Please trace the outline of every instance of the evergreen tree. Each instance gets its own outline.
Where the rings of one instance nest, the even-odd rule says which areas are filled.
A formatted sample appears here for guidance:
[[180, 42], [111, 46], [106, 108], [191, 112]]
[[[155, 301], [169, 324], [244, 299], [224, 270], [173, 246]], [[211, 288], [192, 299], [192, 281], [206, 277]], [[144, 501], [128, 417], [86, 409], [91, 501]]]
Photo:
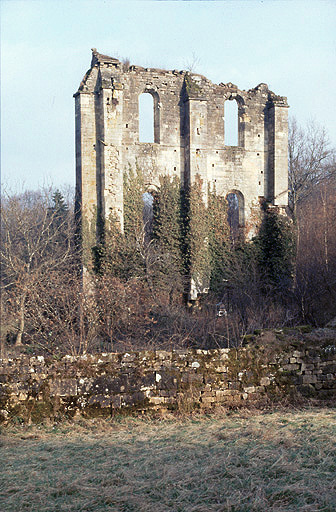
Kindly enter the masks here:
[[145, 189], [143, 173], [137, 166], [135, 171], [130, 167], [128, 171], [124, 173], [124, 178], [123, 182], [124, 190], [124, 231], [126, 239], [130, 242], [136, 245], [143, 236], [144, 232], [143, 217], [143, 206], [144, 208], [143, 196], [146, 191]]
[[228, 278], [227, 273], [231, 251], [230, 234], [230, 228], [228, 222], [228, 209], [227, 202], [225, 198], [217, 195], [215, 188], [211, 191], [209, 187], [208, 196], [209, 235], [209, 246], [211, 261], [211, 269], [210, 286], [213, 291], [220, 291], [223, 287], [223, 281]]
[[167, 176], [160, 176], [160, 187], [154, 196], [153, 207], [153, 238], [158, 241], [162, 248], [169, 251], [172, 257], [181, 265], [181, 204], [180, 181], [176, 176], [172, 180]]
[[51, 210], [56, 213], [60, 216], [65, 215], [68, 211], [68, 207], [65, 201], [64, 197], [61, 192], [57, 189], [52, 196], [52, 200], [53, 204], [52, 205]]
[[[72, 241], [69, 237], [69, 227], [68, 225], [70, 220], [69, 215], [69, 209], [61, 192], [57, 189], [51, 196], [52, 204], [48, 209], [48, 216], [50, 220], [50, 228], [49, 226], [50, 233], [54, 238], [55, 244], [63, 245], [64, 247], [72, 245]], [[70, 230], [70, 231], [72, 235], [72, 230]]]
[[182, 225], [181, 210], [181, 196], [180, 181], [176, 176], [172, 180], [167, 176], [160, 176], [160, 186], [154, 195], [153, 208], [153, 250], [157, 253], [156, 278], [156, 282], [168, 291], [171, 303], [174, 290], [180, 294], [183, 290], [183, 278], [184, 272], [181, 248], [182, 237], [181, 230]]
[[295, 239], [293, 226], [288, 218], [279, 214], [275, 208], [268, 208], [265, 212], [264, 217], [259, 234], [254, 240], [254, 244], [258, 250], [259, 256], [258, 255], [260, 271], [263, 277], [264, 284], [271, 286], [281, 293], [287, 291], [292, 287], [294, 271], [295, 255]]
[[119, 221], [113, 211], [105, 222], [101, 237], [101, 242], [92, 248], [93, 258], [93, 269], [95, 273], [102, 275], [106, 274], [120, 277], [124, 274], [123, 269], [122, 251], [125, 244], [125, 239], [121, 232]]

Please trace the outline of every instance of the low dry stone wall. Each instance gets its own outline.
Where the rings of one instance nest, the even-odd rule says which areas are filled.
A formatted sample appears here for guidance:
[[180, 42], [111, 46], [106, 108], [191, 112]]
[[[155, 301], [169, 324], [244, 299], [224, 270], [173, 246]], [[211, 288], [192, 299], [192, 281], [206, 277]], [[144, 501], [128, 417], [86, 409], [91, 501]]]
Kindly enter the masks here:
[[4, 421], [12, 420], [37, 422], [47, 418], [54, 420], [81, 413], [85, 416], [112, 415], [117, 411], [176, 409], [187, 411], [197, 408], [208, 408], [217, 405], [234, 406], [275, 401], [284, 397], [293, 398], [302, 396], [329, 400], [336, 396], [336, 360], [335, 345], [318, 349], [302, 349], [278, 353], [265, 347], [232, 349], [171, 351], [144, 351], [128, 353], [108, 353], [96, 355], [66, 356], [59, 360], [42, 356], [9, 358], [0, 360], [0, 418]]

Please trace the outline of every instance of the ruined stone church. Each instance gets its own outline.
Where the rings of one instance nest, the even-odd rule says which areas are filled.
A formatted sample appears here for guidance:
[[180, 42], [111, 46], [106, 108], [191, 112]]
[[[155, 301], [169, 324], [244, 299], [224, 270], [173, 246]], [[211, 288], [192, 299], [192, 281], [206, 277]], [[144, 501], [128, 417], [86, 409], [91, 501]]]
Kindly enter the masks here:
[[[252, 236], [255, 230], [253, 214], [263, 201], [279, 207], [286, 207], [288, 199], [288, 106], [286, 97], [275, 95], [264, 82], [247, 91], [241, 90], [232, 83], [214, 84], [204, 76], [186, 71], [155, 69], [125, 64], [115, 58], [100, 54], [93, 48], [91, 65], [75, 94], [76, 132], [76, 194], [83, 216], [90, 221], [98, 209], [106, 219], [111, 211], [116, 211], [123, 227], [123, 174], [126, 169], [138, 166], [144, 174], [148, 191], [155, 190], [160, 175], [179, 176], [182, 187], [188, 187], [198, 174], [202, 179], [204, 200], [207, 201], [208, 185], [215, 187], [217, 194], [225, 197], [234, 193], [238, 203], [239, 225], [245, 228], [246, 236]], [[139, 100], [143, 95], [150, 95], [152, 100], [153, 141], [141, 142], [139, 138]], [[237, 140], [235, 145], [227, 145], [226, 140], [227, 131], [225, 109], [228, 103], [235, 103], [237, 111]]]

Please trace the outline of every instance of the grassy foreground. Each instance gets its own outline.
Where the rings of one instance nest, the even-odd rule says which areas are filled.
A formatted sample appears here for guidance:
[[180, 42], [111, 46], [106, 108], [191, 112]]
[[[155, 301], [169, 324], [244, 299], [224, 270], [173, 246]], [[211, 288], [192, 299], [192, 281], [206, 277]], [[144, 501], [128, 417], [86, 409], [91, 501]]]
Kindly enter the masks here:
[[237, 511], [323, 511], [334, 512], [336, 508], [336, 411], [329, 409], [309, 409], [304, 411], [258, 412], [241, 412], [183, 419], [145, 419], [125, 418], [113, 421], [87, 420], [53, 426], [9, 427], [1, 429], [0, 448], [0, 510], [4, 512], [20, 511], [43, 512], [80, 511], [84, 512], [121, 511], [186, 512]]

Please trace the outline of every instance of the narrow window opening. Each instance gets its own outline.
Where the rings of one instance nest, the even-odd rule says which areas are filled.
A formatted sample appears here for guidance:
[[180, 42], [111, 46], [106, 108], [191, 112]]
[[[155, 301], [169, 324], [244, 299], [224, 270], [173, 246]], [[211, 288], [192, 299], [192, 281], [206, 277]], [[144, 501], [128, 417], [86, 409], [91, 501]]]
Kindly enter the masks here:
[[149, 93], [144, 93], [139, 96], [139, 142], [154, 143], [154, 101], [153, 96]]
[[176, 171], [176, 167], [174, 167], [174, 171]]
[[126, 128], [128, 128], [128, 124], [126, 124]]
[[227, 100], [224, 104], [224, 138], [226, 146], [238, 146], [238, 103], [234, 100]]

